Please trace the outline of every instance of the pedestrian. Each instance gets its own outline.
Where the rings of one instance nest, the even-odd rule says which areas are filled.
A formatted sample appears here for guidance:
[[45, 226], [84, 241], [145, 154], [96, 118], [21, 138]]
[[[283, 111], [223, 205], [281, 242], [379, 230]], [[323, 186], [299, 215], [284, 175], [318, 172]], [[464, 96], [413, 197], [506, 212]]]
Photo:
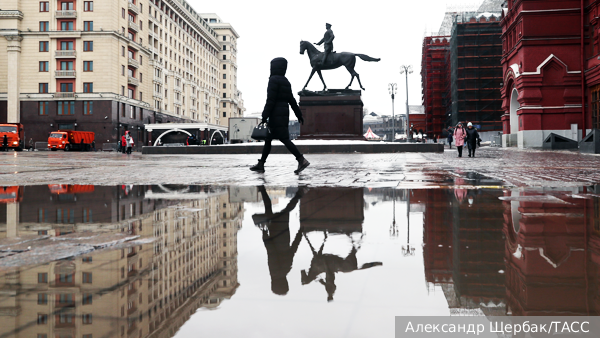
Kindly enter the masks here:
[[131, 154], [134, 143], [133, 139], [129, 132], [130, 131], [126, 131], [125, 137], [126, 143], [126, 152], [127, 154]]
[[8, 151], [8, 139], [6, 134], [4, 135], [3, 136], [2, 147], [2, 151]]
[[126, 136], [128, 133], [128, 131], [125, 131], [125, 134], [122, 136], [121, 141], [121, 147], [122, 153], [126, 153], [127, 144], [126, 141]]
[[295, 145], [291, 142], [288, 129], [289, 121], [289, 105], [292, 108], [299, 122], [303, 124], [304, 120], [300, 109], [293, 95], [291, 85], [285, 75], [287, 68], [287, 59], [279, 57], [271, 61], [270, 77], [268, 83], [266, 103], [262, 115], [262, 122], [267, 124], [269, 131], [267, 138], [264, 145], [261, 158], [256, 165], [252, 166], [250, 170], [255, 171], [264, 172], [264, 165], [271, 150], [271, 144], [273, 139], [277, 139], [283, 143], [286, 147], [296, 158], [298, 162], [298, 168], [293, 172], [297, 174], [310, 165], [310, 164], [299, 151]]
[[453, 135], [453, 131], [449, 126], [448, 130], [448, 134], [447, 139], [449, 145], [449, 149], [452, 149]]
[[468, 149], [468, 156], [471, 157], [475, 157], [475, 150], [478, 142], [480, 142], [480, 138], [477, 129], [473, 127], [472, 123], [470, 121], [467, 125], [466, 136], [466, 141]]
[[32, 138], [30, 138], [29, 143], [29, 151], [33, 151], [34, 149], [34, 142]]
[[462, 157], [462, 151], [466, 136], [466, 133], [461, 123], [459, 122], [456, 127], [453, 134], [455, 141], [455, 145], [458, 151], [458, 157]]
[[93, 151], [96, 152], [95, 141], [94, 139], [91, 144], [92, 148]]

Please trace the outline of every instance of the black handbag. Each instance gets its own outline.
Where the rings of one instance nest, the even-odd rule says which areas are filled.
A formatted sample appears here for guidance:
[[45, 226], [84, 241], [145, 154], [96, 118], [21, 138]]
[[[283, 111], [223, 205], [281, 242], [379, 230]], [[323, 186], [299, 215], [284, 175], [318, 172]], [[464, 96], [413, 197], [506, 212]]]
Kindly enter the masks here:
[[267, 139], [270, 133], [268, 126], [264, 123], [260, 123], [254, 128], [252, 133], [251, 138], [259, 141], [263, 141]]

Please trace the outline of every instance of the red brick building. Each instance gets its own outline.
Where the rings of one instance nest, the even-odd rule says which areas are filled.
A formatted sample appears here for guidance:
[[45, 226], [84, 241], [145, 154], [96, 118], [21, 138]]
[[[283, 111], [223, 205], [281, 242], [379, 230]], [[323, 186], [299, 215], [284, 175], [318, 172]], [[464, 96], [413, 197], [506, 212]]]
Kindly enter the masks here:
[[600, 68], [598, 32], [599, 0], [561, 0], [545, 1], [523, 0], [511, 0], [506, 3], [501, 22], [502, 28], [503, 51], [502, 62], [504, 78], [501, 90], [503, 102], [503, 146], [541, 147], [545, 138], [552, 132], [578, 141], [593, 128], [600, 128], [599, 114]]
[[441, 135], [445, 125], [447, 105], [447, 95], [446, 91], [447, 85], [447, 74], [446, 57], [450, 47], [449, 40], [449, 36], [429, 36], [424, 38], [423, 42], [421, 70], [422, 84], [422, 99], [425, 111], [425, 125], [424, 131], [429, 135]]

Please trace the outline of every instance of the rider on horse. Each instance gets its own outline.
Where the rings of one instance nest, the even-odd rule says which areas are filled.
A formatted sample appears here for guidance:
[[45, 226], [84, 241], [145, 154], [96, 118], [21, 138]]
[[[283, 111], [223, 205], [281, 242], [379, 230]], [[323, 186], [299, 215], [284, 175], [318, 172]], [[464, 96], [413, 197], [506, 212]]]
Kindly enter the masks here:
[[332, 24], [326, 23], [326, 28], [327, 30], [323, 38], [315, 45], [320, 45], [324, 43], [325, 50], [323, 58], [320, 64], [324, 65], [327, 59], [327, 57], [333, 50], [333, 43], [332, 43], [335, 37], [331, 29]]

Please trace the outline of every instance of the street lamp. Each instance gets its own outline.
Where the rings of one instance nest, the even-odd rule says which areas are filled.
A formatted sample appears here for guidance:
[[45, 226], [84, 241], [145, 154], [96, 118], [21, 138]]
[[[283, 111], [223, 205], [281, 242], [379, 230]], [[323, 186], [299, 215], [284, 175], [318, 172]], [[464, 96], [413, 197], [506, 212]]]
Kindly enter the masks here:
[[407, 142], [412, 141], [412, 131], [410, 127], [409, 109], [408, 100], [408, 74], [412, 74], [413, 73], [413, 69], [412, 65], [401, 65], [400, 74], [406, 74], [406, 122], [407, 138]]
[[397, 91], [397, 84], [395, 83], [391, 83], [389, 84], [388, 85], [388, 90], [391, 95], [392, 101], [392, 142], [396, 141], [395, 140], [395, 124], [394, 105], [394, 101], [395, 95]]

